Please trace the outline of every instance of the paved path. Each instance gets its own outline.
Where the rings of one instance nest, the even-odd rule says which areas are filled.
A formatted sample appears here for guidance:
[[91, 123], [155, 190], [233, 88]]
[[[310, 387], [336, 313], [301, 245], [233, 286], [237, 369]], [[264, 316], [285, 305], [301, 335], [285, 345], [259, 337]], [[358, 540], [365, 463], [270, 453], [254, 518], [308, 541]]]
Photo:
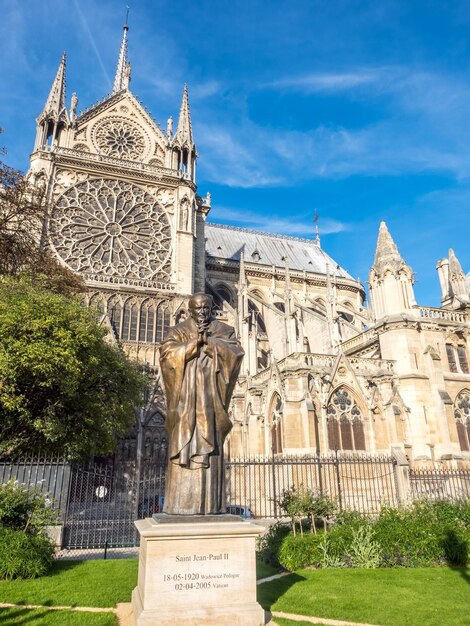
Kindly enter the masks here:
[[15, 608], [38, 609], [63, 610], [82, 612], [91, 612], [98, 613], [103, 612], [112, 613], [116, 613], [117, 609], [113, 608], [91, 607], [63, 606], [36, 605], [24, 604], [0, 603], [0, 608]]
[[319, 624], [329, 626], [375, 626], [369, 624], [339, 620], [328, 619], [324, 618], [305, 616], [301, 616], [299, 615], [273, 611], [272, 615], [275, 619], [276, 617], [280, 618], [289, 619], [289, 620], [302, 622], [314, 624]]

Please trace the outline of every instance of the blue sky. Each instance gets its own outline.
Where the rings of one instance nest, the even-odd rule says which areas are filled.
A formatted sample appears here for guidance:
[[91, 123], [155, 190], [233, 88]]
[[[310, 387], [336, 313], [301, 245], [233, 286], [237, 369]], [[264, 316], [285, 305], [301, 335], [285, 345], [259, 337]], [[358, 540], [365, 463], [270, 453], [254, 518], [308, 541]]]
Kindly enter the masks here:
[[[469, 224], [470, 180], [470, 5], [467, 1], [267, 0], [200, 1], [136, 0], [130, 3], [129, 55], [132, 65], [131, 89], [165, 128], [168, 115], [177, 116], [184, 81], [188, 83], [195, 138], [199, 152], [198, 183], [201, 196], [211, 190], [214, 203], [210, 220], [305, 237], [313, 236], [313, 214], [318, 211], [322, 247], [353, 275], [365, 282], [374, 254], [379, 222], [385, 219], [402, 255], [416, 273], [415, 291], [420, 305], [439, 305], [440, 293], [435, 263], [453, 247], [466, 273], [470, 270]], [[118, 53], [126, 2], [115, 0], [1, 0], [0, 43], [0, 121], [9, 164], [26, 169], [35, 134], [35, 119], [44, 104], [63, 50], [67, 50], [67, 99], [76, 90], [81, 110], [110, 92]]]

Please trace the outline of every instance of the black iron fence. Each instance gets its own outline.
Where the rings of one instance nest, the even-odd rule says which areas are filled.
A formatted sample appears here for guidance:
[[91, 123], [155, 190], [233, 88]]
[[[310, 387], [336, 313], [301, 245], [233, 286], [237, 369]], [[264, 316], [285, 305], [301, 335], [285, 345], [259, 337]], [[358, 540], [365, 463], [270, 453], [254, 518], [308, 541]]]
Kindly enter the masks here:
[[161, 509], [164, 493], [165, 465], [146, 466], [139, 469], [132, 465], [119, 467], [95, 465], [88, 468], [72, 468], [68, 500], [63, 530], [62, 547], [71, 550], [81, 550], [89, 548], [111, 548], [138, 545], [138, 538], [134, 524], [134, 520], [148, 517]]
[[410, 493], [413, 500], [419, 499], [425, 497], [432, 500], [449, 500], [470, 499], [470, 468], [433, 468], [431, 469], [413, 469], [409, 471]]
[[57, 457], [30, 457], [16, 460], [0, 460], [0, 485], [12, 480], [31, 488], [33, 488], [47, 495], [54, 503], [54, 505], [58, 512], [59, 518], [62, 522], [65, 516], [71, 472], [71, 466], [64, 460]]
[[[303, 486], [335, 498], [341, 508], [370, 513], [376, 513], [383, 504], [397, 505], [401, 499], [470, 499], [470, 468], [452, 469], [445, 468], [402, 471], [393, 457], [380, 455], [333, 453], [319, 456], [278, 456], [231, 459], [226, 464], [227, 505], [249, 507], [257, 517], [276, 518], [283, 516], [277, 503], [283, 491], [294, 486]], [[165, 466], [147, 463], [107, 464], [96, 463], [86, 467], [73, 466], [61, 459], [31, 458], [12, 461], [0, 460], [0, 484], [12, 479], [30, 487], [34, 487], [48, 494], [58, 512], [63, 549], [69, 551], [131, 547], [139, 543], [133, 520], [149, 517], [162, 509], [165, 483]]]
[[279, 498], [283, 491], [295, 487], [303, 486], [321, 494], [327, 494], [338, 501], [340, 509], [349, 509], [367, 513], [377, 512], [382, 504], [397, 505], [396, 460], [390, 456], [335, 453], [321, 456], [255, 457], [244, 459], [233, 459], [227, 462], [227, 500], [230, 504], [248, 506], [257, 517], [275, 518], [281, 516], [278, 504]]

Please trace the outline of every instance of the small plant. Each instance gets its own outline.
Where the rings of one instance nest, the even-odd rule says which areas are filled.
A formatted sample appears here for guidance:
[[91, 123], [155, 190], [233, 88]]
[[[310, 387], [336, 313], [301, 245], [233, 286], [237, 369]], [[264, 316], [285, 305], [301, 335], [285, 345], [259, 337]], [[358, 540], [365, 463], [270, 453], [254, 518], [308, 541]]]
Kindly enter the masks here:
[[34, 489], [30, 489], [13, 481], [0, 485], [0, 579], [25, 578], [31, 578], [45, 574], [51, 565], [54, 552], [54, 545], [46, 535], [46, 527], [54, 523], [57, 518], [56, 514], [47, 498]]
[[301, 524], [302, 518], [305, 514], [305, 501], [306, 497], [305, 490], [301, 484], [300, 488], [293, 485], [290, 489], [286, 489], [282, 491], [280, 498], [276, 501], [281, 510], [288, 516], [291, 518], [292, 531], [294, 536], [296, 535], [296, 524], [299, 523], [300, 534], [303, 535], [302, 522]]
[[4, 527], [0, 527], [0, 579], [10, 580], [14, 578], [33, 578], [46, 574], [51, 565], [54, 552], [54, 547], [51, 541], [44, 536], [28, 534], [18, 530], [12, 530]]
[[311, 534], [307, 534], [303, 536], [297, 536], [289, 535], [283, 540], [279, 554], [279, 560], [281, 565], [289, 571], [294, 571], [301, 568], [318, 565], [320, 561], [320, 550], [319, 546], [321, 538], [320, 535]]
[[374, 534], [372, 526], [368, 525], [364, 525], [352, 530], [352, 540], [350, 548], [351, 563], [353, 567], [370, 568], [376, 568], [380, 566], [381, 560], [381, 551], [379, 543], [374, 538]]
[[15, 481], [11, 480], [0, 486], [0, 525], [13, 530], [18, 530], [30, 534], [41, 534], [45, 532], [45, 527], [56, 522], [57, 516], [51, 505], [53, 503], [35, 489], [29, 489], [24, 485], [20, 484]]
[[331, 545], [331, 536], [326, 533], [324, 533], [319, 544], [319, 552], [320, 554], [319, 565], [324, 568], [335, 568], [344, 567], [345, 564], [343, 559], [336, 554], [332, 552]]
[[312, 500], [312, 502], [309, 508], [309, 514], [313, 524], [314, 531], [316, 532], [314, 521], [315, 517], [322, 519], [325, 532], [327, 532], [328, 523], [334, 518], [338, 510], [338, 506], [336, 500], [335, 500], [326, 494], [318, 494]]
[[280, 567], [279, 556], [282, 543], [285, 537], [289, 534], [290, 530], [289, 526], [278, 521], [277, 523], [272, 525], [266, 533], [258, 540], [258, 552], [261, 559], [266, 563], [275, 567]]

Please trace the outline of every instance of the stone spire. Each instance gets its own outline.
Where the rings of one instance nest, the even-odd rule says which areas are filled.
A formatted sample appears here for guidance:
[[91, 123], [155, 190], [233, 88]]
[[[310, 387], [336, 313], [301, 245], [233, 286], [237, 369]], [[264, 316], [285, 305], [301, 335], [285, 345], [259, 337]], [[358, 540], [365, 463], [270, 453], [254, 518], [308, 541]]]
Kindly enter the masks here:
[[65, 77], [66, 67], [66, 53], [64, 52], [55, 78], [52, 85], [50, 92], [44, 107], [38, 119], [38, 123], [46, 119], [56, 122], [68, 123], [65, 100], [66, 96], [66, 81]]
[[449, 273], [450, 293], [459, 303], [468, 305], [470, 298], [468, 287], [466, 283], [466, 278], [461, 266], [461, 265], [452, 248], [449, 248]]
[[128, 19], [129, 9], [128, 7], [126, 17], [126, 22], [123, 27], [123, 35], [120, 50], [113, 87], [113, 94], [129, 88], [131, 69], [127, 54], [127, 34], [129, 29], [128, 24]]
[[465, 277], [461, 265], [452, 248], [449, 248], [449, 271], [451, 278], [455, 280], [458, 279], [465, 279]]
[[377, 321], [386, 316], [411, 312], [416, 303], [413, 287], [414, 279], [411, 267], [406, 264], [388, 230], [386, 224], [382, 221], [380, 225], [374, 262], [369, 274], [369, 289], [373, 315]]
[[376, 273], [380, 275], [386, 266], [390, 267], [397, 270], [404, 266], [405, 262], [402, 258], [395, 243], [390, 234], [385, 222], [383, 220], [380, 225], [373, 267]]
[[188, 96], [188, 89], [186, 83], [184, 87], [180, 111], [177, 129], [174, 138], [174, 144], [177, 144], [182, 147], [184, 146], [190, 149], [194, 148], [194, 142]]

